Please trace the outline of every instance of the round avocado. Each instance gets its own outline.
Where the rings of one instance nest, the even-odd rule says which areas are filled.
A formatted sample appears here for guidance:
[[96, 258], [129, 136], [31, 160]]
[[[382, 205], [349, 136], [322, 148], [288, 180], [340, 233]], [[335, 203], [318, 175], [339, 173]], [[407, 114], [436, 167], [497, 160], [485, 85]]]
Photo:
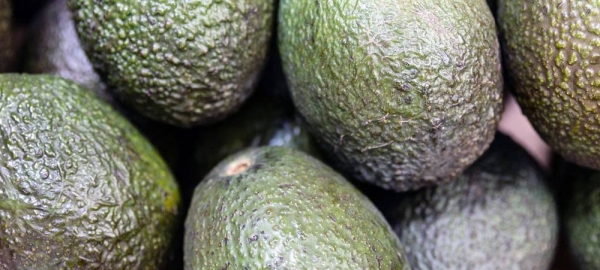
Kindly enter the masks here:
[[279, 10], [279, 48], [294, 102], [309, 128], [341, 170], [358, 179], [376, 184], [384, 188], [403, 191], [449, 181], [473, 163], [487, 148], [492, 140], [502, 112], [502, 81], [499, 49], [494, 19], [485, 0], [467, 1], [441, 1], [423, 0], [409, 1], [387, 0], [374, 1], [342, 0], [319, 1], [305, 0], [281, 0]]
[[90, 91], [72, 82], [54, 76], [3, 74], [0, 78], [0, 269], [160, 269], [166, 264], [175, 232], [179, 223], [180, 199], [178, 188], [167, 166], [154, 149], [136, 129], [106, 103], [100, 100]]

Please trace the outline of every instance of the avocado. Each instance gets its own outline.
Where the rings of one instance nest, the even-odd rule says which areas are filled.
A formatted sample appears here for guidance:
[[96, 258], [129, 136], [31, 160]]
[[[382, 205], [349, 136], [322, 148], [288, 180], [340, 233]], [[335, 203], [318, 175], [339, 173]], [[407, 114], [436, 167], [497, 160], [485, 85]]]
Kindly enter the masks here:
[[299, 122], [295, 115], [293, 104], [285, 103], [278, 94], [274, 96], [269, 93], [256, 93], [244, 104], [240, 110], [223, 121], [209, 126], [197, 128], [188, 134], [191, 138], [187, 144], [191, 151], [184, 160], [186, 169], [185, 175], [189, 178], [185, 182], [186, 187], [191, 185], [191, 189], [184, 189], [184, 194], [186, 198], [191, 198], [194, 188], [217, 164], [227, 157], [237, 152], [250, 147], [267, 146], [284, 146], [297, 149], [316, 157], [320, 157], [319, 149], [313, 139]]
[[409, 194], [387, 215], [392, 217], [390, 222], [404, 245], [408, 259], [413, 269], [433, 269], [437, 270], [452, 269], [510, 269], [547, 270], [551, 264], [558, 236], [557, 211], [554, 199], [537, 164], [523, 149], [506, 136], [499, 134], [490, 148], [480, 159], [453, 182], [435, 187], [426, 188]]
[[597, 70], [597, 66], [600, 61], [600, 46], [597, 41], [598, 28], [596, 24], [600, 17], [600, 7], [596, 2], [584, 1], [566, 1], [554, 0], [541, 3], [516, 0], [499, 0], [498, 5], [498, 17], [507, 77], [507, 84], [514, 92], [523, 111], [539, 134], [551, 147], [568, 161], [595, 169], [600, 169], [600, 126], [599, 109], [600, 91], [600, 75]]
[[403, 1], [391, 0], [372, 1], [344, 0], [317, 1], [307, 0], [281, 0], [279, 8], [279, 48], [294, 103], [307, 123], [309, 129], [336, 163], [339, 169], [352, 177], [398, 191], [409, 190], [449, 181], [473, 163], [488, 147], [494, 136], [502, 111], [502, 81], [498, 41], [494, 19], [485, 0], [434, 1], [430, 0]]
[[224, 160], [197, 186], [185, 223], [184, 260], [186, 269], [411, 269], [407, 263], [399, 241], [381, 214], [370, 201], [340, 175], [318, 160], [298, 150], [286, 147], [266, 146], [242, 151]]
[[235, 111], [250, 94], [262, 68], [270, 39], [274, 8], [273, 0], [182, 1], [174, 0], [141, 0], [137, 1], [121, 0], [100, 1], [94, 0], [68, 0], [69, 6], [73, 13], [77, 32], [88, 56], [96, 69], [107, 84], [120, 98], [148, 117], [182, 127], [186, 127], [218, 121]]
[[13, 19], [12, 8], [12, 4], [10, 0], [0, 0], [0, 72], [4, 72], [8, 71], [13, 68], [12, 65], [15, 53], [14, 48], [12, 32]]
[[167, 166], [154, 149], [136, 129], [106, 103], [100, 100], [90, 91], [72, 82], [54, 76], [2, 74], [0, 81], [0, 269], [159, 269], [165, 265], [179, 220], [180, 195], [176, 184]]
[[27, 43], [25, 58], [24, 71], [28, 73], [39, 74], [53, 74], [75, 82], [89, 89], [95, 91], [102, 99], [112, 102], [112, 98], [98, 74], [95, 72], [93, 67], [80, 44], [70, 12], [67, 7], [67, 0], [54, 0], [45, 6], [30, 26]]
[[566, 199], [565, 209], [562, 211], [564, 219], [566, 233], [570, 249], [576, 263], [580, 270], [593, 270], [600, 269], [600, 257], [597, 256], [600, 252], [600, 244], [598, 240], [600, 237], [600, 210], [598, 206], [600, 203], [600, 172], [587, 169], [571, 165], [568, 170], [569, 170], [570, 179], [564, 179], [568, 184], [568, 195]]

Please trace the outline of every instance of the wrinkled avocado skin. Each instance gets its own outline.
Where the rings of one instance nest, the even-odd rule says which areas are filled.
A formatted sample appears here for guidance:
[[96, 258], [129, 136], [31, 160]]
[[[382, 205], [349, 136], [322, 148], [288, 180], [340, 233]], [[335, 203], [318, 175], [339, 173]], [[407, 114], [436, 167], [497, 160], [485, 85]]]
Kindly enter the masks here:
[[0, 72], [5, 72], [11, 69], [14, 59], [14, 47], [12, 33], [13, 17], [12, 8], [12, 4], [10, 0], [0, 0]]
[[154, 149], [137, 130], [107, 104], [98, 99], [92, 92], [72, 82], [54, 76], [5, 74], [0, 77], [0, 269], [160, 269], [165, 264], [177, 225], [180, 200], [178, 188], [167, 166]]
[[310, 0], [281, 0], [279, 10], [278, 41], [285, 73], [289, 82], [294, 103], [308, 124], [309, 129], [338, 164], [339, 169], [360, 180], [374, 183], [387, 189], [402, 191], [450, 181], [471, 164], [486, 150], [494, 135], [502, 110], [502, 81], [499, 49], [494, 19], [485, 1], [443, 1], [421, 0], [409, 1], [387, 0], [375, 1], [341, 0], [314, 1]]
[[498, 5], [498, 18], [503, 46], [505, 64], [509, 88], [514, 92], [523, 111], [539, 134], [551, 147], [568, 161], [591, 168], [600, 169], [600, 110], [599, 105], [600, 91], [600, 45], [597, 41], [599, 32], [597, 23], [600, 19], [600, 6], [597, 1], [571, 1], [553, 0], [537, 1], [499, 0]]
[[151, 118], [175, 125], [185, 127], [217, 121], [232, 113], [250, 94], [263, 65], [270, 40], [274, 8], [274, 2], [270, 0], [184, 1], [174, 0], [109, 0], [105, 1], [87, 0], [69, 0], [69, 6], [73, 13], [77, 31], [88, 56], [107, 84], [116, 94], [141, 113]]
[[411, 269], [406, 262], [400, 243], [381, 214], [370, 201], [340, 175], [318, 160], [300, 151], [287, 147], [266, 146], [243, 151], [227, 158], [214, 169], [197, 188], [186, 220], [185, 255], [184, 259], [186, 269], [382, 269]]
[[556, 205], [550, 190], [546, 185], [542, 173], [533, 160], [523, 149], [506, 136], [498, 134], [490, 149], [480, 159], [453, 182], [435, 187], [426, 188], [405, 196], [399, 204], [387, 215], [392, 217], [390, 222], [404, 244], [408, 259], [413, 269], [426, 270], [480, 269], [519, 269], [548, 270], [553, 258], [558, 236], [558, 219]]

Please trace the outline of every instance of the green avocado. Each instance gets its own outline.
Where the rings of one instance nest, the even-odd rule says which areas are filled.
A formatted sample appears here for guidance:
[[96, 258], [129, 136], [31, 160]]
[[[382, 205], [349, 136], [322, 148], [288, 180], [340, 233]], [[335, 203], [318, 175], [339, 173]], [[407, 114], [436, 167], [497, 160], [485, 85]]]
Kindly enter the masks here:
[[90, 62], [81, 45], [75, 29], [71, 14], [67, 7], [67, 0], [55, 0], [48, 3], [32, 23], [29, 29], [25, 58], [24, 71], [28, 73], [39, 74], [53, 74], [75, 82], [89, 89], [94, 91], [103, 99], [111, 103], [114, 103], [104, 84]]
[[167, 166], [154, 149], [138, 131], [107, 104], [98, 99], [92, 92], [72, 82], [54, 76], [5, 74], [0, 76], [0, 269], [159, 269], [166, 264], [175, 232], [179, 223], [180, 199], [178, 188]]
[[184, 127], [215, 122], [234, 112], [250, 94], [261, 71], [268, 47], [275, 7], [273, 0], [235, 0], [213, 1], [145, 0], [134, 1], [126, 0], [69, 0], [69, 6], [73, 13], [77, 31], [88, 56], [107, 84], [120, 98], [148, 117], [168, 123]]
[[309, 128], [341, 170], [360, 180], [374, 183], [387, 189], [402, 191], [449, 181], [469, 166], [486, 150], [493, 138], [502, 112], [502, 82], [499, 47], [494, 19], [485, 0], [465, 1], [397, 0], [364, 1], [356, 0], [281, 0], [279, 8], [279, 47], [294, 102]]
[[595, 1], [570, 1], [556, 0], [544, 1], [498, 0], [498, 16], [508, 84], [514, 92], [523, 111], [539, 134], [551, 147], [568, 161], [591, 168], [600, 169], [600, 96], [600, 44], [598, 40], [599, 28], [597, 24], [600, 19], [600, 5]]
[[557, 242], [558, 224], [557, 211], [554, 199], [537, 164], [523, 149], [506, 136], [498, 134], [490, 149], [473, 165], [454, 181], [450, 183], [417, 191], [406, 196], [388, 215], [391, 224], [405, 246], [408, 259], [413, 269], [426, 270], [476, 269], [515, 269], [544, 270], [549, 269]]
[[240, 110], [225, 120], [216, 124], [197, 128], [191, 132], [188, 149], [192, 151], [185, 160], [185, 174], [188, 179], [184, 181], [186, 186], [191, 186], [191, 189], [184, 189], [185, 197], [191, 198], [194, 188], [217, 164], [227, 157], [237, 152], [250, 147], [267, 146], [284, 146], [297, 149], [316, 157], [320, 157], [319, 149], [313, 139], [299, 122], [295, 115], [293, 104], [286, 103], [284, 98], [269, 94], [257, 93], [244, 104]]
[[212, 170], [196, 189], [185, 224], [184, 257], [186, 269], [382, 269], [411, 269], [407, 263], [399, 241], [381, 214], [370, 201], [341, 176], [318, 160], [300, 151], [286, 147], [267, 146], [246, 150], [229, 157]]
[[570, 179], [565, 179], [568, 185], [568, 194], [563, 212], [566, 233], [570, 249], [580, 270], [593, 270], [600, 269], [600, 242], [597, 240], [600, 239], [600, 200], [600, 172], [587, 169], [573, 165], [568, 167]]
[[12, 32], [13, 18], [12, 5], [11, 0], [0, 0], [0, 72], [4, 72], [9, 70], [13, 68], [12, 65], [15, 53], [14, 48]]

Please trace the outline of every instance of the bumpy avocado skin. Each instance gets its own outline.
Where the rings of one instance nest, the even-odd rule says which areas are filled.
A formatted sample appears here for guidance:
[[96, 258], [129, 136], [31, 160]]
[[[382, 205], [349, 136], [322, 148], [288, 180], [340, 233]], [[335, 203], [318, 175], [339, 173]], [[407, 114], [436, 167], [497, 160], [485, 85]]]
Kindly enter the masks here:
[[261, 70], [270, 39], [274, 4], [273, 0], [211, 1], [145, 0], [138, 1], [120, 0], [110, 0], [99, 2], [95, 0], [69, 0], [69, 7], [73, 11], [77, 31], [87, 54], [97, 70], [105, 77], [105, 81], [121, 98], [148, 117], [179, 126], [185, 127], [217, 121], [233, 112], [249, 95]]
[[340, 175], [319, 161], [295, 149], [269, 146], [247, 150], [231, 156], [218, 165], [196, 189], [186, 222], [185, 255], [185, 269], [408, 269], [400, 243], [383, 217], [371, 202]]
[[600, 99], [600, 45], [597, 41], [600, 32], [597, 23], [600, 18], [600, 5], [595, 1], [572, 1], [552, 0], [536, 1], [502, 0], [498, 2], [498, 16], [509, 86], [515, 93], [524, 113], [545, 141], [567, 160], [583, 166], [600, 169], [600, 117], [600, 111], [598, 107]]
[[13, 19], [12, 12], [12, 5], [10, 0], [0, 0], [0, 72], [4, 72], [11, 69], [14, 58], [14, 48], [12, 34], [12, 23]]
[[89, 89], [94, 91], [103, 99], [111, 102], [112, 99], [105, 86], [96, 72], [81, 46], [79, 39], [77, 35], [72, 17], [67, 5], [67, 0], [54, 0], [49, 3], [40, 13], [31, 25], [29, 29], [25, 58], [25, 64], [24, 71], [28, 73], [41, 74], [53, 74], [75, 82]]
[[314, 1], [306, 0], [282, 0], [280, 4], [278, 36], [283, 65], [295, 104], [311, 130], [337, 162], [341, 169], [364, 181], [371, 182], [388, 189], [403, 191], [450, 180], [462, 171], [486, 150], [494, 135], [502, 110], [502, 79], [500, 69], [499, 50], [494, 19], [485, 1], [442, 1], [420, 0], [408, 1], [386, 0], [375, 1], [341, 0]]
[[598, 240], [600, 237], [600, 210], [598, 206], [600, 203], [600, 173], [597, 171], [587, 170], [581, 167], [571, 166], [569, 169], [573, 178], [567, 180], [569, 184], [569, 195], [566, 202], [566, 207], [563, 211], [567, 238], [569, 243], [569, 247], [580, 270], [591, 270], [600, 269], [600, 244]]
[[177, 186], [167, 167], [150, 144], [121, 116], [87, 90], [71, 82], [53, 76], [5, 74], [0, 77], [0, 269], [161, 269], [165, 262], [178, 221], [177, 217], [180, 200]]
[[440, 186], [423, 189], [407, 196], [388, 216], [392, 216], [391, 224], [405, 246], [409, 261], [414, 269], [430, 270], [459, 269], [549, 269], [554, 253], [557, 240], [558, 226], [557, 210], [552, 194], [545, 184], [542, 174], [530, 156], [520, 147], [507, 137], [499, 134], [487, 153], [453, 182]]

